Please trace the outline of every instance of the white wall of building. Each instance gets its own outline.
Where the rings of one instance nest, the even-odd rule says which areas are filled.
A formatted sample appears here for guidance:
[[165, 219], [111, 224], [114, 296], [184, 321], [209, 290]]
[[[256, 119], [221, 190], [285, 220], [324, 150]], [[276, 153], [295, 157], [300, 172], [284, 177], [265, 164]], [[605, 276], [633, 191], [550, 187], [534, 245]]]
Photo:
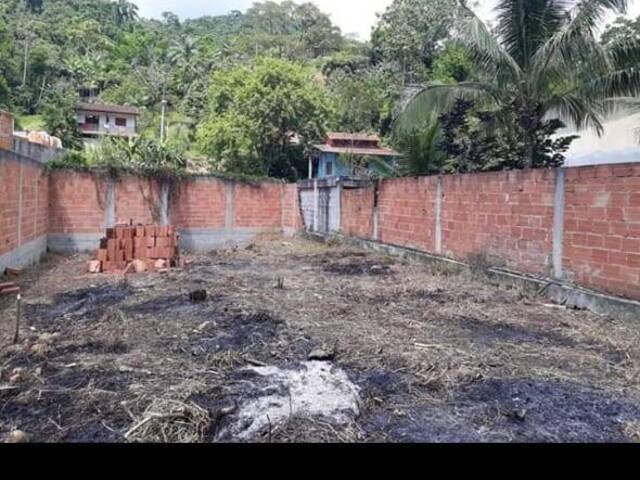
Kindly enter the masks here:
[[581, 137], [573, 142], [570, 149], [566, 155], [566, 166], [576, 166], [600, 164], [640, 162], [640, 113], [631, 115], [620, 115], [611, 119], [604, 124], [604, 132], [602, 136], [598, 136], [597, 132], [592, 129], [577, 132], [568, 128], [558, 133], [561, 135], [575, 134]]
[[[103, 132], [108, 130], [111, 131], [126, 130], [131, 133], [135, 133], [136, 125], [136, 116], [125, 114], [101, 113], [81, 112], [77, 112], [77, 120], [79, 124], [85, 124], [87, 115], [99, 116], [99, 130]], [[126, 127], [116, 127], [116, 118], [122, 118], [126, 119]]]

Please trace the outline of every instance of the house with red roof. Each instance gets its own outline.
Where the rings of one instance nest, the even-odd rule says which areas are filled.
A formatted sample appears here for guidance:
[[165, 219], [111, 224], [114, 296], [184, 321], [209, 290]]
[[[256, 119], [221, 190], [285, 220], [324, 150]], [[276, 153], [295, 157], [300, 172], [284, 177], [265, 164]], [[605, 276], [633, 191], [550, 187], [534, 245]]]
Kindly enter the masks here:
[[335, 177], [345, 177], [362, 176], [368, 174], [380, 173], [384, 164], [392, 166], [396, 159], [400, 154], [394, 150], [382, 145], [380, 137], [375, 135], [333, 132], [327, 134], [324, 144], [314, 145], [313, 150], [309, 163], [309, 179], [319, 179]]

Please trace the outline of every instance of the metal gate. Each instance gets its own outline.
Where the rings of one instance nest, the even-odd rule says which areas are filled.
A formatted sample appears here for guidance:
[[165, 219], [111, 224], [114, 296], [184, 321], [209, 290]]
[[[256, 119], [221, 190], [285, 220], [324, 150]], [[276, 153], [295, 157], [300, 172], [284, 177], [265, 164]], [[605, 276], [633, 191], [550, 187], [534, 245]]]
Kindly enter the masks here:
[[327, 234], [338, 232], [340, 228], [340, 190], [336, 181], [308, 181], [300, 182], [299, 187], [300, 203], [305, 226], [305, 230], [316, 233]]

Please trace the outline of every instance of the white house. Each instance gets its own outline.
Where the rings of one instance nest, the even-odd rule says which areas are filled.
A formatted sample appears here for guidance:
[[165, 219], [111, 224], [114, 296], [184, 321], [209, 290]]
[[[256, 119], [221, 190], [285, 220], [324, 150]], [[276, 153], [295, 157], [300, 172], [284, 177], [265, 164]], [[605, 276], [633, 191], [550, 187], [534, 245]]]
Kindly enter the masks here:
[[112, 136], [126, 138], [133, 138], [137, 136], [137, 120], [139, 116], [139, 111], [136, 107], [103, 104], [99, 103], [79, 103], [77, 109], [77, 118], [78, 126], [87, 144], [91, 143], [97, 139], [106, 136]]
[[575, 140], [566, 154], [566, 166], [571, 167], [587, 165], [640, 162], [640, 113], [631, 114], [622, 112], [605, 121], [603, 135], [599, 137], [594, 128], [577, 132], [569, 128], [558, 132], [559, 135], [580, 135], [579, 139]]

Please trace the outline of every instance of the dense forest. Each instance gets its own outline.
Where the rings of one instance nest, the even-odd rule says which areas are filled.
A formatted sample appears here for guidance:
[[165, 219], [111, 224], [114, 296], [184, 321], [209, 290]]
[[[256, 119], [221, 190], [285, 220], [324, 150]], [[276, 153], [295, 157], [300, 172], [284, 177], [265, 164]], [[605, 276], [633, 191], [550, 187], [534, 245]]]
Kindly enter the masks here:
[[[593, 80], [611, 72], [613, 65], [595, 64], [577, 50], [589, 45], [611, 62], [636, 62], [629, 45], [638, 40], [639, 23], [620, 21], [599, 40], [593, 31], [604, 10], [624, 11], [625, 1], [586, 0], [586, 23], [572, 33], [560, 53], [576, 55], [577, 65], [551, 56], [545, 64], [549, 76], [537, 78], [545, 96], [520, 95], [516, 75], [526, 75], [533, 62], [517, 56], [516, 42], [490, 44], [495, 35], [509, 41], [508, 23], [521, 2], [502, 0], [497, 27], [491, 31], [479, 24], [471, 9], [455, 0], [395, 0], [379, 20], [368, 43], [344, 36], [327, 15], [312, 4], [257, 2], [248, 11], [182, 21], [169, 11], [159, 19], [140, 19], [136, 5], [123, 0], [0, 0], [0, 107], [17, 113], [19, 128], [42, 128], [61, 138], [69, 150], [81, 150], [74, 110], [81, 92], [90, 92], [104, 102], [136, 106], [142, 110], [139, 141], [124, 146], [109, 141], [97, 152], [70, 154], [68, 162], [119, 164], [136, 161], [183, 167], [189, 163], [212, 171], [293, 179], [306, 175], [305, 152], [329, 130], [377, 133], [406, 155], [395, 173], [405, 174], [549, 166], [560, 164], [571, 139], [551, 137], [563, 124], [559, 119], [542, 117], [551, 108], [580, 125], [599, 125], [604, 112], [579, 89]], [[531, 16], [528, 30], [536, 36], [521, 48], [540, 47], [540, 37], [574, 25], [562, 23], [563, 2], [533, 1], [531, 8], [559, 4], [542, 25], [539, 14]], [[503, 94], [489, 99], [435, 87], [472, 87], [486, 84], [491, 79]], [[633, 97], [638, 79], [629, 75], [624, 81], [607, 83], [608, 93]], [[160, 111], [165, 102], [168, 114], [166, 141], [160, 142]], [[606, 53], [620, 50], [622, 44], [627, 55]], [[502, 47], [512, 58], [498, 56]], [[511, 78], [506, 66], [515, 61]]]

